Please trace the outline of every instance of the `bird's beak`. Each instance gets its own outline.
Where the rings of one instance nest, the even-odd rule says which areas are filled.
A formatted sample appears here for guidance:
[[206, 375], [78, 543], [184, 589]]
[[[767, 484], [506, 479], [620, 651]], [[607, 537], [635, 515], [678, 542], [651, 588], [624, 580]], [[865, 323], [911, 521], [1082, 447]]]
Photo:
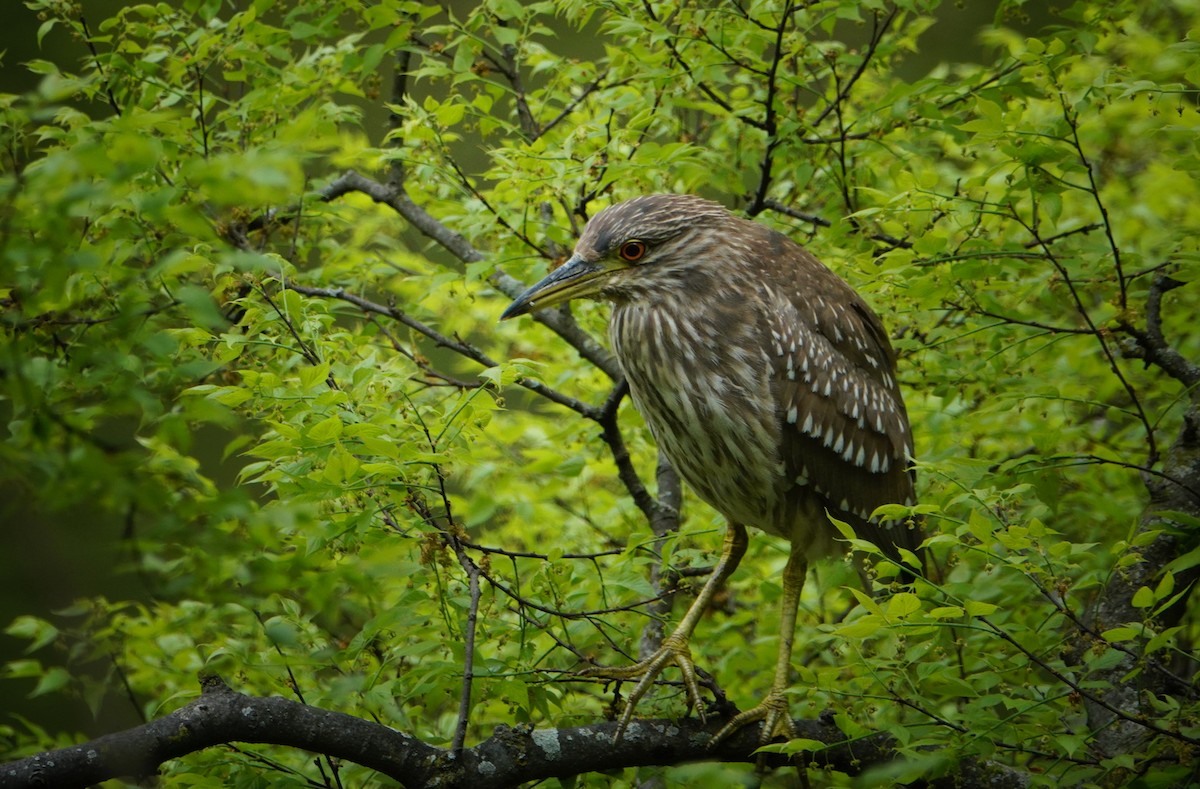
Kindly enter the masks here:
[[504, 320], [567, 301], [573, 298], [594, 294], [598, 290], [604, 274], [626, 267], [619, 262], [604, 260], [596, 262], [589, 261], [576, 254], [560, 267], [556, 269], [517, 297], [499, 318]]

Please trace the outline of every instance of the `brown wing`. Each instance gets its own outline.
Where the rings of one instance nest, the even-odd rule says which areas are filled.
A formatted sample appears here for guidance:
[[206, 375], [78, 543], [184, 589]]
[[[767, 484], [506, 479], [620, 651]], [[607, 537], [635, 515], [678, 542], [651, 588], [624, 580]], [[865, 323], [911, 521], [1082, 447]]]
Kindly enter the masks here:
[[879, 318], [849, 286], [798, 245], [787, 242], [787, 256], [777, 256], [776, 278], [769, 287], [775, 305], [771, 313], [771, 351], [777, 412], [783, 428], [782, 452], [786, 477], [795, 483], [788, 496], [817, 496], [831, 514], [852, 524], [859, 536], [878, 545], [895, 558], [895, 545], [915, 552], [922, 538], [918, 530], [901, 524], [872, 522], [869, 515], [878, 506], [890, 503], [914, 503], [914, 474], [910, 468], [912, 441], [907, 415], [895, 376], [895, 356]]

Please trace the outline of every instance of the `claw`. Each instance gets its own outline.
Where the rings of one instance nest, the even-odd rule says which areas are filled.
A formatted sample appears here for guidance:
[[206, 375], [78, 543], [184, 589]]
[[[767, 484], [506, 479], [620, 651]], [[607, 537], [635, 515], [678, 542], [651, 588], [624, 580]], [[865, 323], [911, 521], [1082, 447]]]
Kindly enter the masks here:
[[720, 729], [710, 740], [707, 747], [713, 748], [733, 733], [747, 725], [758, 721], [762, 721], [759, 739], [760, 746], [768, 744], [777, 738], [793, 739], [796, 735], [786, 699], [782, 692], [772, 691], [760, 704], [735, 716]]
[[[750, 723], [762, 721], [759, 739], [760, 746], [768, 744], [777, 737], [792, 739], [796, 736], [785, 693], [789, 686], [790, 661], [795, 631], [797, 607], [806, 572], [806, 563], [803, 551], [794, 544], [784, 571], [783, 596], [781, 604], [780, 644], [773, 684], [767, 697], [756, 707], [736, 715], [710, 739], [708, 747], [713, 748], [734, 732]], [[758, 770], [764, 770], [766, 758], [760, 754], [758, 761]], [[806, 780], [802, 771], [802, 786]]]
[[614, 744], [619, 742], [632, 719], [637, 705], [648, 692], [659, 675], [670, 665], [677, 665], [682, 673], [688, 699], [688, 713], [695, 709], [702, 722], [707, 721], [701, 700], [698, 679], [687, 640], [676, 633], [667, 637], [656, 652], [638, 663], [624, 667], [589, 667], [578, 673], [582, 676], [621, 680], [639, 679], [628, 698], [613, 739]]
[[633, 665], [621, 668], [591, 667], [583, 670], [580, 675], [620, 680], [639, 679], [630, 695], [613, 738], [614, 743], [619, 742], [632, 719], [636, 706], [652, 687], [657, 677], [670, 665], [676, 665], [681, 669], [688, 700], [688, 713], [696, 709], [702, 722], [706, 722], [704, 707], [701, 701], [696, 669], [688, 646], [692, 633], [716, 591], [730, 576], [746, 551], [748, 538], [745, 526], [732, 522], [728, 528], [720, 560], [676, 629], [666, 638], [655, 653]]

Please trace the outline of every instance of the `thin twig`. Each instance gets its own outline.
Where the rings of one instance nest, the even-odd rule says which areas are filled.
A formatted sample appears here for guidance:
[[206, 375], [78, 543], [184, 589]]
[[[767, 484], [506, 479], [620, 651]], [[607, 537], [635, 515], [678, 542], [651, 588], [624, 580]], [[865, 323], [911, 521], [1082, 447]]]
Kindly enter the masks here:
[[[361, 192], [376, 202], [389, 206], [420, 232], [466, 263], [480, 262], [485, 256], [471, 245], [464, 237], [447, 227], [414, 202], [403, 188], [379, 183], [352, 170], [346, 172], [318, 192], [328, 202], [351, 192]], [[556, 333], [582, 356], [615, 381], [621, 377], [619, 366], [611, 353], [575, 323], [570, 314], [558, 309], [545, 309], [533, 312], [533, 317]], [[489, 276], [489, 283], [509, 297], [514, 298], [526, 289], [524, 283], [498, 269]]]
[[1145, 429], [1148, 447], [1148, 460], [1146, 465], [1151, 467], [1157, 462], [1159, 455], [1154, 429], [1132, 384], [1121, 370], [1116, 357], [1105, 335], [1095, 324], [1067, 269], [1040, 234], [1036, 228], [1022, 219], [1014, 207], [1011, 212], [1012, 217], [1026, 229], [1041, 246], [1046, 258], [1059, 274], [1070, 293], [1076, 309], [1101, 348], [1111, 370], [1129, 396]]
[[[364, 312], [386, 316], [411, 328], [434, 342], [438, 346], [446, 348], [487, 368], [496, 367], [499, 363], [473, 345], [445, 336], [432, 327], [408, 315], [397, 308], [377, 303], [338, 288], [321, 288], [298, 285], [290, 281], [284, 283], [284, 287], [307, 296], [336, 299], [352, 304]], [[597, 408], [560, 392], [538, 380], [525, 376], [517, 378], [517, 384], [575, 412], [599, 422], [600, 413]]]
[[866, 49], [856, 69], [836, 93], [834, 98], [810, 125], [814, 128], [820, 125], [828, 116], [832, 112], [840, 112], [839, 105], [847, 99], [850, 92], [857, 83], [876, 54], [883, 37], [899, 12], [899, 7], [892, 7], [881, 23], [878, 11], [873, 16], [873, 22], [872, 33]]
[[1178, 731], [1174, 731], [1159, 726], [1149, 719], [1136, 717], [1113, 705], [1074, 680], [1065, 673], [1056, 669], [1023, 645], [1018, 640], [984, 616], [976, 617], [994, 634], [1014, 647], [1029, 660], [1060, 682], [1071, 688], [1074, 692], [1100, 706], [1109, 712], [1125, 721], [1141, 726], [1154, 733], [1176, 739], [1194, 746], [1200, 746], [1200, 738], [1193, 737]]
[[1119, 304], [1122, 311], [1127, 309], [1127, 280], [1124, 274], [1120, 246], [1116, 243], [1106, 205], [1101, 197], [1093, 166], [1083, 149], [1078, 130], [1078, 113], [1072, 114], [1068, 106], [1065, 94], [1060, 91], [1059, 98], [1064, 119], [1071, 131], [1071, 144], [1087, 174], [1089, 185], [1088, 191], [1091, 195], [1101, 216], [1102, 223], [1112, 256], [1118, 282], [1119, 294]]
[[117, 101], [111, 87], [111, 82], [103, 66], [91, 34], [88, 24], [84, 15], [80, 13], [78, 18], [80, 22], [85, 41], [100, 76], [104, 83], [104, 88], [109, 105], [119, 118], [123, 115], [122, 110]]
[[[700, 80], [695, 80], [694, 84], [713, 102], [738, 120], [766, 132], [763, 122], [750, 116], [736, 113], [734, 108], [729, 102], [706, 83]], [[670, 51], [672, 58], [681, 68], [684, 74], [694, 74], [695, 70], [683, 56], [676, 44], [677, 35], [671, 35], [666, 38], [664, 42]], [[643, 0], [643, 8], [647, 15], [653, 22], [667, 26], [669, 20], [660, 20], [649, 0]]]
[[1166, 273], [1160, 272], [1153, 279], [1147, 296], [1146, 329], [1138, 329], [1126, 320], [1121, 322], [1120, 329], [1132, 339], [1132, 347], [1126, 346], [1123, 350], [1127, 357], [1141, 358], [1148, 365], [1155, 365], [1189, 389], [1191, 402], [1200, 403], [1200, 367], [1188, 360], [1166, 341], [1163, 333], [1161, 318], [1162, 299], [1165, 293], [1184, 284], [1170, 277]]
[[774, 152], [780, 141], [778, 136], [777, 115], [775, 103], [778, 70], [784, 54], [783, 40], [791, 14], [792, 4], [790, 0], [785, 5], [777, 28], [773, 31], [775, 35], [771, 62], [766, 75], [766, 94], [763, 100], [764, 114], [762, 127], [768, 136], [760, 164], [760, 175], [758, 185], [752, 201], [746, 212], [752, 217], [763, 211], [765, 201], [772, 179]]

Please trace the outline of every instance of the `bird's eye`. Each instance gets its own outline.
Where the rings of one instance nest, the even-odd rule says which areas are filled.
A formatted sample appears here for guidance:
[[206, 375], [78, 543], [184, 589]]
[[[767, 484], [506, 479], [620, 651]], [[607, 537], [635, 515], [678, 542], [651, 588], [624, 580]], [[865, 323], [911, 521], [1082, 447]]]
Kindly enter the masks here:
[[648, 250], [647, 244], [639, 240], [628, 240], [621, 244], [618, 251], [619, 256], [626, 261], [631, 262], [635, 262], [641, 259], [645, 255]]

